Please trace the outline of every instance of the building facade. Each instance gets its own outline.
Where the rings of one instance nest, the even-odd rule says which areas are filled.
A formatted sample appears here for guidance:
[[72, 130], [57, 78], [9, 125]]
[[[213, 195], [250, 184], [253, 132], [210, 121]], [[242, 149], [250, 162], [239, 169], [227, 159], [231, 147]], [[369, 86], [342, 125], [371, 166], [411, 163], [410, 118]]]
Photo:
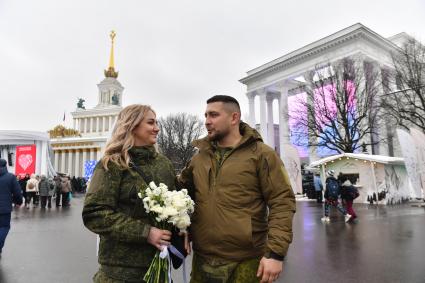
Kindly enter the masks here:
[[[399, 48], [408, 37], [404, 32], [389, 38], [385, 38], [361, 24], [353, 25], [301, 48], [247, 72], [247, 75], [239, 81], [246, 85], [249, 104], [249, 125], [259, 124], [259, 129], [263, 138], [272, 148], [276, 148], [273, 126], [273, 103], [277, 100], [279, 120], [279, 141], [282, 157], [284, 145], [291, 144], [291, 126], [289, 122], [289, 114], [291, 106], [291, 97], [301, 93], [306, 80], [307, 74], [314, 70], [317, 66], [335, 62], [345, 58], [360, 58], [361, 63], [373, 64], [377, 69], [386, 71], [393, 69], [391, 54]], [[368, 152], [381, 155], [402, 156], [395, 132], [396, 127], [389, 121], [384, 121], [385, 127], [379, 128], [379, 135], [386, 138], [387, 142], [382, 142], [373, 147], [368, 148]], [[310, 162], [321, 158], [314, 148], [309, 148], [305, 156], [301, 156], [305, 162]], [[396, 90], [397, 86], [391, 86], [394, 88], [387, 90], [381, 89], [382, 94], [386, 91]], [[256, 118], [256, 112], [259, 107], [259, 112], [259, 122]], [[256, 106], [258, 102], [260, 107]]]

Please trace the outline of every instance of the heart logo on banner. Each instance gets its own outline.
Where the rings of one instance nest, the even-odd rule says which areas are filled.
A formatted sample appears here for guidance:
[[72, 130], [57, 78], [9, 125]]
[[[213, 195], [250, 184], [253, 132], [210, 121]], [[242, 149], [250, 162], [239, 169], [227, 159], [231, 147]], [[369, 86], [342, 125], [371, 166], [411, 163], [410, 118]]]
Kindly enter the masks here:
[[28, 154], [23, 154], [19, 156], [18, 162], [21, 167], [25, 170], [33, 163], [32, 155]]

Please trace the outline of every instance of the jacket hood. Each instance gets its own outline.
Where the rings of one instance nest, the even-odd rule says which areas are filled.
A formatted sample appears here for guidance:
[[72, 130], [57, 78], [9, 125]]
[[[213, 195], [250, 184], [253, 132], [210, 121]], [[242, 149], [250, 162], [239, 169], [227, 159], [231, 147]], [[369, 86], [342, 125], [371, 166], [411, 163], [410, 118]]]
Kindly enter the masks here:
[[[258, 131], [251, 127], [246, 123], [244, 122], [240, 122], [239, 129], [241, 136], [242, 134], [242, 139], [236, 147], [237, 148], [242, 146], [248, 144], [258, 141], [263, 141], [261, 136], [258, 132]], [[213, 142], [209, 140], [208, 136], [204, 137], [204, 138], [196, 140], [192, 142], [192, 145], [200, 149], [206, 149], [204, 150], [210, 149], [216, 147], [214, 143]]]
[[2, 159], [0, 159], [0, 176], [6, 174], [8, 172], [7, 169], [7, 164], [6, 160]]
[[7, 173], [8, 172], [7, 167], [0, 167], [0, 176], [1, 176]]

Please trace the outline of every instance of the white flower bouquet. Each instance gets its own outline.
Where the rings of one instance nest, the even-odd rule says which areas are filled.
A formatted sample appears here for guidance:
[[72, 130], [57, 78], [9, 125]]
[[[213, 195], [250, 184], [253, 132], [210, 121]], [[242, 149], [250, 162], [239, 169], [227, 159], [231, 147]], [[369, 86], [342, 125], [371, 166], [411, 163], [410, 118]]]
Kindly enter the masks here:
[[[176, 228], [180, 230], [180, 232], [186, 232], [187, 227], [191, 225], [190, 216], [194, 211], [194, 203], [188, 194], [187, 190], [183, 189], [179, 191], [169, 191], [167, 186], [161, 182], [157, 187], [154, 182], [150, 182], [148, 187], [143, 194], [139, 192], [138, 196], [143, 199], [144, 208], [148, 214], [153, 225], [157, 228], [172, 231], [172, 229]], [[163, 247], [163, 252], [157, 251], [154, 258], [151, 263], [149, 268], [143, 279], [149, 283], [169, 283], [170, 275], [170, 264], [166, 246]]]

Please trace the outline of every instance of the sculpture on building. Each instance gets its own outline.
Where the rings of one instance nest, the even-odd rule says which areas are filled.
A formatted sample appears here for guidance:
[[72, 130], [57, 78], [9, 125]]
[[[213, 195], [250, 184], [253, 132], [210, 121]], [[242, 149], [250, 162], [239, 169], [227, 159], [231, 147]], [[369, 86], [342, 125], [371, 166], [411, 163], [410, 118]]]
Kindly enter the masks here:
[[67, 137], [81, 137], [81, 135], [78, 130], [67, 128], [61, 125], [59, 125], [48, 131], [50, 138]]
[[115, 105], [119, 105], [119, 99], [117, 94], [116, 93], [112, 96], [111, 100], [112, 98], [112, 104]]
[[77, 108], [81, 109], [85, 109], [84, 102], [86, 101], [82, 98], [78, 98], [77, 107]]

